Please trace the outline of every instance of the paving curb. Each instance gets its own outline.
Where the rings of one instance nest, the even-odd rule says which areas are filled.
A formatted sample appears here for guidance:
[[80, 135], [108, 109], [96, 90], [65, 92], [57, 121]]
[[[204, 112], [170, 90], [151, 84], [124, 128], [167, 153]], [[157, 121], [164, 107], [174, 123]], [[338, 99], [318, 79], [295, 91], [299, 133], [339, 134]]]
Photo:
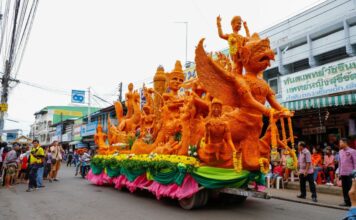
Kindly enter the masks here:
[[328, 204], [315, 202], [311, 202], [307, 200], [304, 201], [300, 200], [286, 198], [277, 196], [271, 196], [273, 195], [269, 196], [274, 199], [282, 200], [292, 202], [304, 204], [316, 206], [328, 208], [332, 208], [335, 209], [348, 211], [350, 209], [347, 207], [342, 207]]
[[[319, 193], [334, 195], [340, 196], [344, 195], [342, 193], [342, 188], [340, 187], [330, 186], [320, 185], [316, 185], [316, 192]], [[288, 182], [285, 186], [286, 189], [295, 190], [299, 190], [299, 183], [293, 182]], [[310, 185], [307, 182], [306, 186]]]

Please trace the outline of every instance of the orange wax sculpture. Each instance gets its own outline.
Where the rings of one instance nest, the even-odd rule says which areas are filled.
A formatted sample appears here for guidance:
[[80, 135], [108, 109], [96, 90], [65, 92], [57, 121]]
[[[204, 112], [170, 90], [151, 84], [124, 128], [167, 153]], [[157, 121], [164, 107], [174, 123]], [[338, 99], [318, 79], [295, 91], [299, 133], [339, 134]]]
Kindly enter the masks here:
[[[117, 127], [108, 119], [107, 137], [99, 124], [95, 138], [99, 154], [109, 154], [115, 151], [126, 152], [137, 154], [148, 154], [153, 153], [197, 156], [201, 163], [206, 165], [227, 168], [233, 168], [238, 172], [243, 170], [267, 172], [272, 148], [278, 148], [287, 149], [291, 156], [296, 160], [295, 151], [288, 147], [289, 143], [294, 144], [294, 139], [291, 122], [292, 112], [280, 105], [276, 99], [274, 92], [264, 80], [260, 78], [260, 74], [270, 65], [270, 61], [274, 59], [274, 54], [270, 47], [269, 39], [262, 39], [255, 33], [251, 37], [246, 22], [243, 22], [247, 37], [238, 34], [242, 21], [239, 16], [235, 16], [231, 23], [234, 32], [230, 34], [223, 34], [220, 23], [221, 19], [219, 15], [217, 21], [219, 36], [229, 42], [230, 52], [230, 57], [218, 52], [215, 61], [204, 49], [202, 39], [195, 50], [196, 71], [199, 78], [186, 82], [180, 61], [176, 61], [173, 71], [167, 73], [162, 66], [158, 67], [153, 79], [153, 88], [142, 88], [147, 103], [140, 108], [140, 96], [130, 83], [126, 97], [125, 104], [128, 110], [124, 117], [122, 103], [118, 102], [114, 104], [118, 121]], [[269, 118], [271, 123], [261, 139], [263, 114]], [[280, 120], [282, 131], [281, 140], [276, 124]], [[191, 155], [190, 147], [197, 148], [197, 154]], [[288, 126], [284, 125], [284, 118], [287, 118]], [[265, 107], [267, 101], [272, 108]], [[128, 146], [121, 149], [115, 146]], [[286, 127], [288, 128], [289, 137], [287, 137]], [[179, 92], [182, 88], [186, 92]]]

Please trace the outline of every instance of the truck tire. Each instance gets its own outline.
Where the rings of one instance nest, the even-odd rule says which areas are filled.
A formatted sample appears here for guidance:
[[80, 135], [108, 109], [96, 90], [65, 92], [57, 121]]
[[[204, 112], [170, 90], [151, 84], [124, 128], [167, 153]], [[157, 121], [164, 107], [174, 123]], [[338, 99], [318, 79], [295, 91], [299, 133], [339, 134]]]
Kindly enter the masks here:
[[183, 209], [190, 210], [194, 208], [199, 208], [204, 207], [207, 203], [209, 195], [207, 191], [208, 190], [201, 190], [195, 194], [191, 197], [190, 198], [186, 198], [179, 200], [179, 204]]
[[209, 196], [208, 191], [203, 189], [204, 190], [200, 190], [197, 194], [197, 197], [195, 201], [195, 208], [200, 208], [204, 207], [207, 203], [208, 199]]
[[196, 194], [191, 197], [189, 198], [186, 198], [179, 200], [179, 204], [182, 208], [186, 210], [190, 210], [194, 208], [195, 204], [196, 196]]

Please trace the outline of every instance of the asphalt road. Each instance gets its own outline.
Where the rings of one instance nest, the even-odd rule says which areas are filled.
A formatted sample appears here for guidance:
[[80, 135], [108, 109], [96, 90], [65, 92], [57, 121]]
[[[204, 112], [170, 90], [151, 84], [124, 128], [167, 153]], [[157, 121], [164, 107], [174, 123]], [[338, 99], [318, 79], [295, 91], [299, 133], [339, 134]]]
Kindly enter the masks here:
[[54, 220], [61, 219], [70, 220], [75, 219], [92, 220], [101, 219], [108, 220], [113, 219], [124, 220], [152, 219], [157, 220], [164, 219], [175, 220], [200, 219], [205, 220], [254, 219], [272, 220], [286, 219], [290, 220], [299, 219], [311, 220], [342, 219], [345, 213], [344, 211], [278, 200], [273, 199], [267, 200], [248, 198], [244, 204], [238, 205], [228, 205], [209, 203], [204, 209], [192, 210], [189, 211], [181, 209], [176, 201], [165, 199], [158, 201], [149, 193], [139, 192], [132, 194], [126, 191], [119, 191], [111, 187], [101, 187], [92, 185], [87, 181], [79, 177], [74, 177], [74, 168], [61, 167], [59, 178], [60, 176], [60, 181], [51, 183], [45, 182], [46, 187], [34, 192], [25, 192], [27, 186], [23, 185], [18, 185], [11, 190], [0, 188], [0, 220]]

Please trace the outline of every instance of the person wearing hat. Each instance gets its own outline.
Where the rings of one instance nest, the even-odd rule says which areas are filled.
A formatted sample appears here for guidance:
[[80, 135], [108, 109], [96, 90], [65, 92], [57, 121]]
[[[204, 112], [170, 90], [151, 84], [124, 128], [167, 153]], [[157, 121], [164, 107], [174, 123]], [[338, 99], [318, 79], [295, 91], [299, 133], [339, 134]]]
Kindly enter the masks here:
[[324, 171], [327, 183], [325, 184], [332, 186], [334, 181], [335, 162], [335, 159], [333, 153], [332, 155], [332, 150], [330, 146], [327, 146], [326, 150], [326, 154], [324, 156], [324, 162], [323, 167], [324, 165]]

